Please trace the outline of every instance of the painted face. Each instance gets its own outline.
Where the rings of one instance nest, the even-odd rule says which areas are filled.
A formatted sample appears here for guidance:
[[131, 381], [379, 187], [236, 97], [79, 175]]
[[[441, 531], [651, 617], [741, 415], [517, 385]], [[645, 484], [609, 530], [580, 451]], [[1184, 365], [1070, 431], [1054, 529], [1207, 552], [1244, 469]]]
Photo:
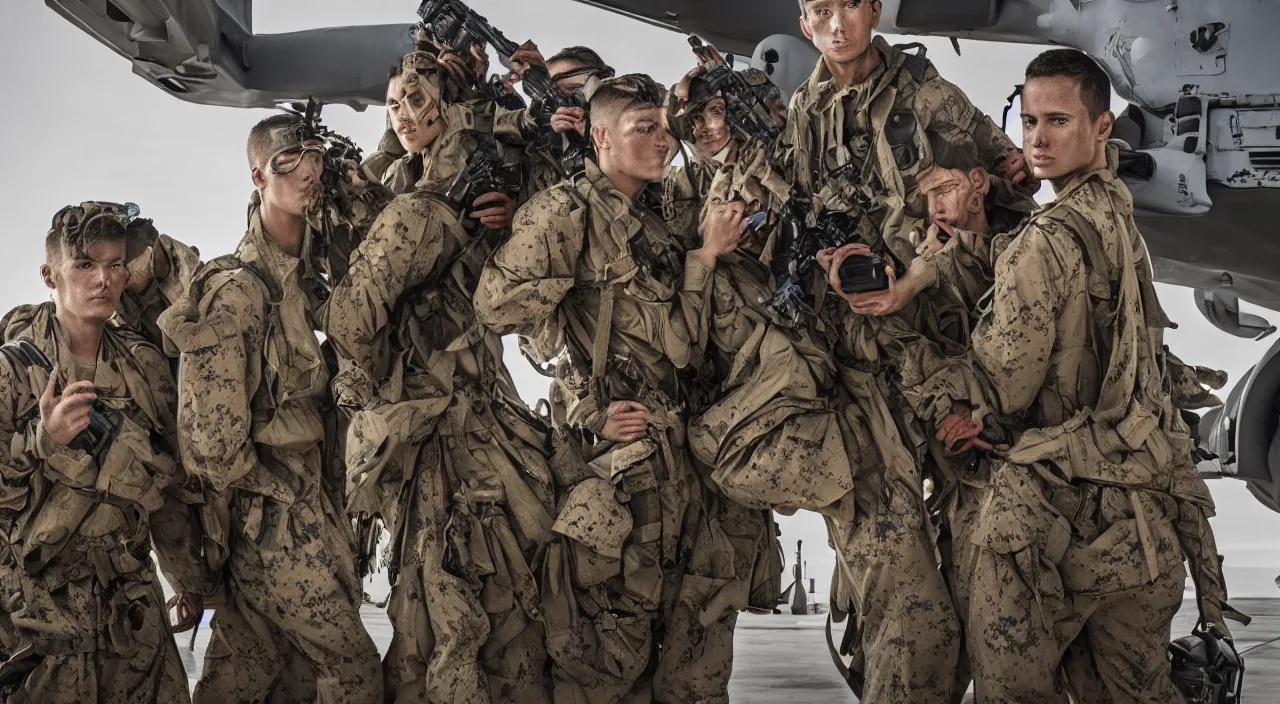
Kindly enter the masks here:
[[1082, 98], [1079, 83], [1070, 77], [1057, 76], [1046, 78], [1034, 78], [1026, 82], [1022, 96], [1023, 147], [1035, 178], [1045, 180], [1060, 179], [1088, 169], [1095, 159], [1110, 133], [1110, 113], [1105, 113], [1092, 120]]
[[726, 120], [727, 116], [726, 105], [724, 98], [716, 97], [707, 102], [691, 119], [693, 134], [699, 154], [704, 158], [709, 158], [720, 152], [728, 143], [731, 137], [731, 133]]
[[585, 71], [586, 65], [568, 58], [550, 62], [547, 66], [547, 70], [561, 92], [566, 96], [571, 96], [584, 85], [591, 76], [591, 72]]
[[319, 194], [320, 177], [323, 169], [323, 146], [318, 141], [303, 141], [298, 125], [277, 127], [271, 134], [271, 152], [259, 169], [255, 167], [255, 182], [259, 187], [265, 206], [301, 217], [307, 204]]
[[859, 59], [872, 48], [872, 31], [879, 21], [881, 8], [879, 0], [805, 0], [804, 5], [805, 12], [801, 19], [802, 30], [829, 63], [846, 64]]
[[610, 162], [618, 172], [630, 178], [650, 183], [660, 181], [668, 160], [670, 147], [669, 134], [663, 127], [664, 110], [658, 107], [630, 109], [619, 117], [616, 125], [606, 128], [608, 141], [605, 148], [609, 153]]
[[388, 85], [386, 103], [391, 123], [403, 148], [410, 153], [418, 153], [427, 148], [442, 132], [444, 125], [440, 118], [439, 91], [427, 78], [414, 71], [406, 70], [402, 75], [391, 79]]
[[125, 263], [126, 244], [123, 240], [101, 240], [91, 244], [82, 251], [65, 248], [59, 260], [46, 266], [43, 272], [46, 285], [53, 289], [55, 302], [59, 311], [82, 320], [104, 323], [115, 315], [128, 280], [128, 270]]
[[918, 179], [918, 186], [927, 199], [929, 220], [933, 222], [942, 222], [964, 230], [975, 230], [979, 220], [978, 216], [984, 209], [985, 193], [978, 187], [987, 176], [980, 168], [968, 173], [960, 169], [947, 169], [935, 166], [930, 169]]

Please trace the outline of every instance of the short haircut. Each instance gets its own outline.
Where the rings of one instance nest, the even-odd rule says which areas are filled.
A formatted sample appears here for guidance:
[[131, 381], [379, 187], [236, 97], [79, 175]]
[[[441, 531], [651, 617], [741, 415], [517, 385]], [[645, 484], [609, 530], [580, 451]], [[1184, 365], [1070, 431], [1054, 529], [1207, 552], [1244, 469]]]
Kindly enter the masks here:
[[1079, 50], [1066, 48], [1047, 50], [1033, 59], [1027, 67], [1025, 77], [1027, 81], [1036, 78], [1066, 77], [1071, 79], [1079, 86], [1081, 99], [1092, 119], [1096, 119], [1110, 109], [1111, 84], [1107, 75], [1095, 60]]
[[571, 46], [563, 49], [545, 61], [549, 65], [554, 62], [563, 61], [573, 61], [585, 67], [601, 72], [613, 73], [613, 69], [602, 59], [596, 51], [584, 46]]
[[99, 242], [118, 242], [127, 244], [127, 231], [125, 223], [115, 214], [99, 210], [86, 215], [85, 209], [79, 206], [67, 206], [60, 210], [54, 217], [45, 241], [46, 263], [53, 264], [60, 262], [67, 253], [76, 258], [87, 257], [89, 248]]
[[948, 134], [944, 134], [931, 128], [927, 133], [935, 165], [943, 169], [955, 169], [968, 172], [975, 168], [984, 166], [979, 155], [976, 144], [970, 136], [966, 133], [956, 130]]
[[628, 74], [623, 76], [602, 80], [591, 96], [589, 102], [589, 112], [593, 123], [600, 124], [612, 124], [628, 111], [639, 109], [663, 107], [663, 90], [652, 78], [644, 74]]
[[270, 116], [257, 123], [251, 130], [247, 142], [247, 155], [251, 167], [261, 166], [271, 155], [274, 143], [272, 133], [278, 129], [301, 124], [303, 118], [294, 114], [283, 113]]

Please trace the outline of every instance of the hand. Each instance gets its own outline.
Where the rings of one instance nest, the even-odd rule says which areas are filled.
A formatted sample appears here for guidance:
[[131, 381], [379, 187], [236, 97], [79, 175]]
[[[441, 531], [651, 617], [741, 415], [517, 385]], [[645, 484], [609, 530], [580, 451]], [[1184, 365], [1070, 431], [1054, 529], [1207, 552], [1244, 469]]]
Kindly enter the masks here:
[[945, 223], [939, 222], [933, 222], [928, 228], [925, 239], [916, 249], [916, 254], [935, 253], [942, 250], [949, 243], [954, 240], [954, 232], [950, 226]]
[[642, 437], [647, 429], [648, 417], [648, 412], [646, 407], [638, 403], [630, 401], [618, 401], [610, 404], [606, 412], [606, 422], [601, 433], [602, 437], [613, 442], [632, 442]]
[[[508, 229], [511, 225], [516, 208], [515, 200], [503, 193], [493, 192], [479, 196], [472, 204], [475, 209], [470, 215], [484, 226], [494, 230]], [[487, 204], [491, 207], [484, 208]]]
[[520, 75], [513, 71], [512, 71], [504, 76], [502, 85], [504, 93], [509, 94], [515, 94], [516, 86], [521, 80]]
[[744, 216], [745, 204], [739, 200], [711, 206], [701, 223], [700, 232], [702, 236], [702, 247], [694, 253], [710, 266], [714, 266], [715, 260], [724, 255], [734, 251], [750, 223]]
[[952, 413], [940, 423], [935, 436], [938, 440], [942, 441], [949, 451], [957, 454], [976, 447], [985, 450], [991, 450], [993, 446], [978, 437], [984, 428], [981, 420], [976, 420], [967, 415]]
[[688, 101], [691, 81], [705, 71], [701, 65], [686, 73], [684, 77], [672, 88], [672, 93], [682, 102]]
[[525, 72], [532, 66], [546, 66], [545, 59], [537, 47], [535, 43], [530, 40], [521, 45], [509, 58], [509, 62], [512, 69], [516, 74], [522, 78]]
[[83, 431], [89, 426], [89, 414], [93, 403], [97, 398], [92, 382], [84, 381], [73, 383], [66, 388], [60, 396], [56, 394], [56, 373], [50, 375], [50, 380], [40, 399], [40, 413], [42, 429], [56, 445], [67, 446]]
[[550, 126], [555, 133], [563, 133], [575, 131], [580, 135], [585, 136], [585, 113], [583, 109], [579, 108], [559, 107], [550, 119]]
[[195, 627], [200, 621], [203, 614], [203, 595], [189, 592], [182, 592], [176, 594], [167, 601], [166, 609], [176, 609], [176, 619], [173, 624], [173, 633], [181, 633]]
[[1040, 187], [1040, 181], [1030, 177], [1026, 168], [1025, 156], [1021, 150], [1015, 149], [1008, 153], [1000, 168], [1002, 176], [1008, 180], [1016, 187], [1025, 192], [1034, 194]]
[[441, 67], [449, 72], [462, 84], [469, 84], [471, 81], [472, 72], [471, 68], [462, 57], [454, 53], [447, 51], [443, 51], [439, 56], [438, 60]]

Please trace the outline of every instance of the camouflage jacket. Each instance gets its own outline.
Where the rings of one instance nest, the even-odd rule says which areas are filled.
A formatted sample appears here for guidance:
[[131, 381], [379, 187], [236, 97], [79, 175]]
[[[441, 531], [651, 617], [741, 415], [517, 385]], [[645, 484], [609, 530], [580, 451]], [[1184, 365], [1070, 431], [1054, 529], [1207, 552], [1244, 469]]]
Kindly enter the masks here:
[[[48, 647], [128, 652], [133, 645], [127, 610], [136, 589], [154, 589], [155, 571], [151, 556], [153, 541], [167, 576], [177, 589], [204, 592], [209, 589], [202, 566], [199, 533], [168, 534], [193, 526], [155, 519], [171, 508], [185, 516], [185, 506], [173, 496], [181, 491], [182, 477], [176, 462], [175, 388], [165, 356], [130, 329], [109, 324], [104, 331], [92, 380], [100, 403], [121, 416], [120, 432], [100, 456], [56, 444], [42, 431], [38, 401], [49, 380], [44, 369], [24, 366], [6, 354], [0, 356], [0, 526], [6, 558], [0, 568], [0, 581], [8, 598], [3, 607], [16, 634], [45, 653]], [[52, 303], [18, 308], [4, 318], [5, 340], [28, 339], [52, 361], [62, 388], [75, 379], [71, 354]]]
[[[874, 73], [860, 85], [839, 87], [821, 58], [809, 80], [793, 94], [786, 127], [775, 150], [775, 161], [785, 181], [813, 198], [815, 209], [849, 209], [856, 202], [855, 183], [860, 182], [882, 198], [885, 209], [879, 227], [891, 252], [904, 264], [914, 258], [914, 250], [901, 231], [909, 219], [921, 220], [926, 213], [926, 203], [915, 182], [934, 163], [926, 131], [934, 123], [946, 122], [973, 136], [987, 171], [998, 174], [1000, 165], [1015, 146], [990, 118], [978, 111], [959, 88], [941, 78], [930, 62], [891, 46], [879, 35], [872, 42], [883, 58]], [[834, 171], [852, 165], [852, 179], [833, 178]]]
[[558, 150], [546, 148], [538, 133], [538, 127], [530, 116], [528, 109], [509, 110], [498, 106], [494, 120], [494, 135], [496, 140], [517, 154], [524, 172], [524, 184], [518, 202], [522, 204], [537, 194], [564, 180], [565, 174]]
[[[495, 124], [494, 105], [488, 100], [487, 106], [473, 102], [441, 104], [441, 118], [444, 124], [443, 132], [422, 152], [401, 155], [386, 166], [382, 176], [382, 183], [396, 195], [403, 194], [415, 188], [424, 188], [442, 195], [466, 166], [469, 159], [480, 147], [480, 141], [494, 134]], [[512, 159], [516, 157], [501, 152], [505, 158]], [[374, 163], [382, 161], [380, 156]]]
[[250, 226], [231, 262], [216, 259], [199, 270], [186, 294], [160, 319], [160, 326], [181, 355], [178, 425], [184, 462], [215, 493], [233, 489], [274, 500], [287, 506], [321, 486], [326, 422], [330, 409], [329, 374], [317, 335], [317, 312], [324, 294], [323, 284], [310, 261], [311, 235], [307, 236], [301, 259], [288, 255], [267, 236], [258, 208], [250, 210]]
[[478, 322], [472, 300], [480, 273], [502, 234], [477, 227], [473, 233], [462, 227], [450, 207], [429, 191], [420, 189], [398, 197], [381, 213], [353, 259], [350, 275], [336, 287], [329, 306], [326, 329], [340, 356], [341, 373], [333, 380], [339, 405], [355, 414], [348, 449], [348, 467], [354, 488], [347, 511], [382, 516], [395, 531], [401, 514], [401, 485], [413, 476], [420, 445], [433, 434], [452, 437], [449, 484], [473, 506], [488, 502], [511, 506], [522, 536], [537, 543], [550, 537], [550, 477], [545, 472], [545, 459], [526, 455], [517, 465], [475, 449], [484, 445], [501, 445], [511, 458], [546, 447], [546, 438], [521, 400], [503, 360], [503, 340]]
[[612, 386], [589, 389], [576, 416], [578, 425], [603, 425], [602, 411], [612, 399], [646, 397], [659, 408], [676, 409], [682, 406], [681, 370], [697, 366], [704, 347], [709, 314], [708, 303], [713, 270], [686, 249], [680, 239], [668, 231], [659, 217], [618, 192], [594, 163], [589, 161], [586, 172], [537, 195], [517, 212], [512, 236], [486, 265], [475, 299], [478, 316], [500, 334], [514, 332], [537, 341], [545, 362], [566, 348], [576, 367], [597, 384], [607, 375]]

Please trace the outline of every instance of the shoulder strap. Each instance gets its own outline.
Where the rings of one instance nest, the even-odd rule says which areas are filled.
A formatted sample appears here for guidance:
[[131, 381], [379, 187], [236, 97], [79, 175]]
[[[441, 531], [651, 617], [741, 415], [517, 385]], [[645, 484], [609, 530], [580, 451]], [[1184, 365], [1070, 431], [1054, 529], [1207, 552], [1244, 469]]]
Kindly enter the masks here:
[[[931, 64], [926, 57], [927, 49], [923, 43], [912, 43], [897, 45], [894, 48], [904, 53], [904, 66], [910, 74], [916, 83], [923, 83], [927, 71]], [[906, 53], [912, 49], [916, 49], [917, 53]]]

